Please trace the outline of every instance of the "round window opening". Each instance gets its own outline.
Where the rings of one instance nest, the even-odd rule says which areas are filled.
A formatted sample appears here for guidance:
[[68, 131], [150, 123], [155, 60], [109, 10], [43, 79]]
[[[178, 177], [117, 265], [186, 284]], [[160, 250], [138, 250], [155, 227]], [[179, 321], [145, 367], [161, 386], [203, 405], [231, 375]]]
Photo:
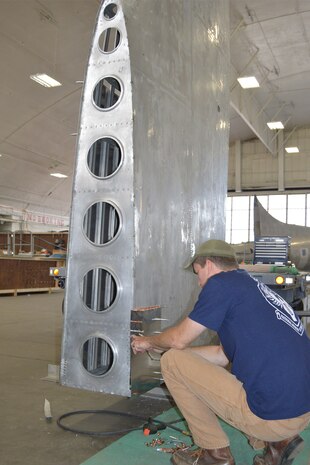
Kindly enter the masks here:
[[93, 92], [93, 99], [96, 106], [101, 109], [109, 109], [116, 105], [119, 100], [121, 96], [121, 86], [119, 81], [113, 77], [109, 76], [104, 78], [98, 82]]
[[95, 312], [103, 312], [109, 309], [115, 301], [117, 297], [118, 289], [116, 281], [112, 274], [103, 268], [94, 268], [86, 273], [83, 279], [82, 286], [82, 301], [89, 309]]
[[88, 153], [87, 162], [89, 169], [94, 176], [101, 178], [106, 178], [112, 175], [117, 171], [121, 164], [122, 158], [122, 154], [120, 146], [114, 139], [108, 138], [103, 138], [96, 141], [91, 147]]
[[105, 53], [112, 53], [118, 46], [120, 42], [120, 38], [121, 36], [119, 30], [115, 28], [109, 28], [105, 30], [104, 30], [100, 36], [99, 39], [99, 48]]
[[108, 342], [101, 338], [97, 337], [90, 337], [83, 345], [83, 366], [91, 375], [96, 376], [102, 376], [108, 373], [111, 369], [113, 365], [114, 359], [114, 354], [113, 350], [111, 346]]
[[112, 4], [107, 5], [105, 9], [104, 10], [103, 14], [105, 19], [110, 20], [114, 18], [116, 16], [117, 12], [117, 5], [114, 3], [110, 3]]
[[85, 214], [83, 224], [83, 229], [86, 236], [94, 245], [103, 245], [112, 241], [117, 235], [120, 229], [120, 215], [114, 206], [107, 202], [98, 202], [89, 207]]

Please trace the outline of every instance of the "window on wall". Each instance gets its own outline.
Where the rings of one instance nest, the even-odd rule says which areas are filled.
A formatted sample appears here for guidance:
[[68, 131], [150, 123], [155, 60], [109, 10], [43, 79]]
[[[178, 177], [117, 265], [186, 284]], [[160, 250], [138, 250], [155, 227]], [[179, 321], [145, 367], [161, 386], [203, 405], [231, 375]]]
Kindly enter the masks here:
[[287, 196], [285, 195], [270, 195], [268, 199], [268, 204], [267, 211], [276, 219], [282, 222], [286, 223], [287, 215]]
[[[283, 194], [279, 195], [271, 195], [257, 196], [258, 200], [267, 211], [276, 219], [285, 223], [301, 225], [310, 227], [310, 194]], [[237, 244], [254, 240], [253, 222], [254, 212], [254, 196], [232, 196], [227, 198], [226, 205], [226, 241], [233, 244]]]
[[249, 233], [251, 220], [250, 207], [250, 196], [240, 196], [238, 197], [231, 197], [227, 199], [227, 210], [226, 225], [226, 241], [233, 243], [247, 242], [249, 239]]
[[287, 220], [287, 224], [288, 223], [305, 226], [306, 225], [306, 204], [307, 196], [302, 194], [292, 195], [288, 196]]

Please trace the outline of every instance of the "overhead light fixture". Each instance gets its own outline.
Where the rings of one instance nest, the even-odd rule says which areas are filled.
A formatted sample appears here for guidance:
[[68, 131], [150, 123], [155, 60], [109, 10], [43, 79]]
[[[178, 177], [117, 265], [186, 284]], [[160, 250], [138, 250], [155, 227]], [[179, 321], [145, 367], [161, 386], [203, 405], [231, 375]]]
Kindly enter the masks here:
[[219, 28], [218, 24], [214, 24], [216, 25], [209, 27], [207, 31], [208, 35], [208, 38], [211, 43], [216, 43], [216, 45], [219, 41]]
[[260, 87], [260, 86], [255, 76], [247, 76], [238, 78], [237, 79], [242, 88], [247, 89], [251, 88], [255, 88]]
[[289, 153], [299, 153], [299, 148], [297, 147], [285, 147], [286, 152]]
[[60, 173], [50, 173], [50, 175], [58, 178], [67, 178], [68, 176], [64, 174]]
[[62, 85], [62, 84], [48, 75], [43, 73], [43, 74], [37, 73], [39, 74], [30, 75], [30, 79], [34, 80], [34, 81], [43, 86], [46, 87], [50, 88], [51, 87], [57, 87]]
[[281, 121], [277, 121], [275, 122], [268, 122], [267, 124], [269, 128], [269, 129], [273, 130], [280, 129], [284, 129], [284, 126], [282, 122]]

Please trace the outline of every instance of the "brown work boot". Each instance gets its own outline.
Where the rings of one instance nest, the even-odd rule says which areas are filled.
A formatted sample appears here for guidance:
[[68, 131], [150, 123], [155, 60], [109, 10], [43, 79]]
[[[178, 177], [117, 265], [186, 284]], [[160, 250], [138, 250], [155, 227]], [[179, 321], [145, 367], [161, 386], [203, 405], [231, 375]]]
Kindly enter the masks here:
[[175, 465], [235, 465], [235, 462], [229, 447], [224, 447], [224, 448], [208, 450], [200, 448], [195, 450], [179, 450], [175, 452], [171, 458], [171, 462]]
[[303, 439], [298, 435], [291, 438], [277, 442], [271, 442], [267, 443], [267, 446], [263, 455], [256, 455], [254, 458], [253, 465], [291, 465], [294, 459], [303, 448], [304, 444]]

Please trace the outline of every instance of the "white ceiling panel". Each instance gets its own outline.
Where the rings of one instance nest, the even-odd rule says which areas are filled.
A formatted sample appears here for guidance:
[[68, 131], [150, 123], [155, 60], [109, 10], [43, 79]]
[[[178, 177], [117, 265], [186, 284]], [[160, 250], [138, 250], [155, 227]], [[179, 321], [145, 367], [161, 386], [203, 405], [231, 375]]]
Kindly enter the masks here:
[[[96, 16], [100, 0], [0, 0], [0, 54], [1, 64], [0, 87], [0, 191], [0, 205], [7, 204], [22, 208], [42, 209], [59, 215], [68, 214], [70, 207], [72, 179], [75, 155], [76, 137], [70, 134], [77, 133], [81, 91], [81, 85], [75, 81], [83, 81]], [[279, 119], [286, 121], [289, 130], [297, 126], [310, 126], [310, 0], [230, 0], [231, 10], [231, 54], [232, 70], [231, 89], [236, 89], [236, 76], [254, 74], [261, 84], [260, 88], [247, 91], [248, 99], [259, 109], [265, 118], [278, 114]], [[230, 143], [237, 139], [246, 140], [254, 138], [253, 126], [231, 107], [230, 126]], [[29, 79], [30, 74], [45, 72], [62, 83], [61, 87], [50, 89], [44, 88]], [[68, 175], [64, 180], [50, 177], [50, 173], [56, 170]], [[163, 9], [165, 0], [156, 0]]]

